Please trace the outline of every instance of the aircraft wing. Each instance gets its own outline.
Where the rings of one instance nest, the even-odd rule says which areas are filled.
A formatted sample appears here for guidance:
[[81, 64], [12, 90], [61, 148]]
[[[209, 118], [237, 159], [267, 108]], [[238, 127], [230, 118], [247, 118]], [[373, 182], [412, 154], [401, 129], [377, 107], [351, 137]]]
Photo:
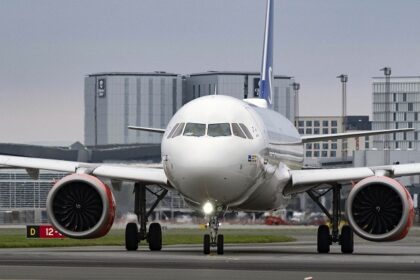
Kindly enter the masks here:
[[107, 178], [114, 180], [142, 182], [167, 186], [167, 179], [163, 169], [161, 168], [151, 168], [125, 164], [97, 164], [78, 162], [48, 159], [11, 156], [0, 155], [0, 166], [17, 167], [26, 169], [29, 175], [36, 174], [40, 169], [73, 173], [79, 172]]
[[377, 175], [379, 176], [396, 177], [416, 175], [420, 175], [420, 163], [413, 163], [411, 164], [403, 164], [382, 166], [370, 167], [342, 168], [332, 169], [318, 169], [290, 170], [289, 172], [291, 180], [291, 184], [284, 189], [284, 194], [287, 195], [303, 192], [325, 183], [346, 183], [363, 179], [364, 178]]
[[323, 141], [341, 139], [349, 138], [354, 137], [370, 136], [375, 135], [385, 134], [401, 132], [409, 132], [414, 131], [414, 128], [402, 128], [400, 129], [395, 129], [379, 130], [356, 132], [338, 133], [334, 134], [312, 135], [306, 135], [301, 137], [301, 139], [302, 143], [306, 143]]

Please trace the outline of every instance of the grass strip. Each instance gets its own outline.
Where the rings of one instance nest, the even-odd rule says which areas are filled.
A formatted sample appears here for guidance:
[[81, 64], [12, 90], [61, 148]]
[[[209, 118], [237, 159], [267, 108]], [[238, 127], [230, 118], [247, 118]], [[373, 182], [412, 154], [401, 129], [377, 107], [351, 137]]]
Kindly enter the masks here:
[[[26, 239], [26, 229], [0, 229], [0, 248], [13, 248], [58, 247], [85, 246], [124, 246], [124, 230], [111, 230], [109, 234], [101, 238], [81, 240], [68, 238], [62, 239]], [[285, 242], [295, 241], [295, 239], [286, 235], [280, 234], [278, 230], [236, 230], [226, 229], [219, 232], [225, 235], [225, 244], [242, 243], [262, 243]], [[203, 236], [208, 231], [197, 229], [166, 229], [163, 233], [163, 245], [190, 244], [202, 244]]]

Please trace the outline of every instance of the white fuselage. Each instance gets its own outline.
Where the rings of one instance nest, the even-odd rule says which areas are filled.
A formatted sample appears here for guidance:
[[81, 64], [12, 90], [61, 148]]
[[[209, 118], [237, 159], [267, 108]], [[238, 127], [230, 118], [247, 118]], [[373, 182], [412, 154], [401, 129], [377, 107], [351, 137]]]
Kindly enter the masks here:
[[[289, 169], [296, 169], [301, 168], [303, 160], [303, 147], [300, 143], [300, 136], [292, 123], [280, 114], [271, 110], [257, 107], [241, 100], [232, 97], [220, 95], [212, 95], [196, 99], [183, 106], [174, 116], [169, 123], [162, 141], [162, 154], [164, 170], [171, 185], [184, 196], [189, 203], [199, 206], [208, 201], [224, 208], [243, 210], [266, 210], [279, 208], [285, 205], [283, 190], [290, 180]], [[229, 127], [231, 135], [219, 134], [219, 124], [223, 124], [224, 128]], [[174, 126], [178, 127], [178, 133], [173, 133]], [[238, 124], [242, 129], [238, 133]]]

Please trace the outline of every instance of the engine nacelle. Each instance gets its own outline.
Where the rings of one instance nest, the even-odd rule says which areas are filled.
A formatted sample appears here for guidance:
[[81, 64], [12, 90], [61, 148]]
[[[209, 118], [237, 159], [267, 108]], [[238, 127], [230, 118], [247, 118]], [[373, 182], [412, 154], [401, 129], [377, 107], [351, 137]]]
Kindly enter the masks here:
[[51, 223], [59, 232], [68, 237], [81, 239], [96, 238], [103, 236], [108, 233], [113, 223], [115, 215], [115, 201], [112, 193], [109, 187], [96, 177], [84, 174], [73, 174], [63, 178], [56, 183], [48, 194], [47, 201], [47, 212]]
[[349, 224], [353, 228], [354, 232], [362, 238], [367, 240], [379, 242], [400, 240], [406, 236], [413, 223], [414, 217], [414, 208], [412, 198], [404, 186], [394, 179], [388, 177], [378, 176], [372, 176], [359, 181], [352, 189], [347, 199], [346, 206], [346, 212]]

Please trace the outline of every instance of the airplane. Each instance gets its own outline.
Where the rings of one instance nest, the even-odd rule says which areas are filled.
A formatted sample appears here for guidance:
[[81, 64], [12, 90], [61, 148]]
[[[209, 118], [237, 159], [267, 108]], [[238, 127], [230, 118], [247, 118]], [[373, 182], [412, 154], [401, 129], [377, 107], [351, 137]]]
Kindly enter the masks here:
[[[209, 221], [209, 232], [203, 236], [203, 253], [208, 255], [213, 247], [219, 255], [224, 253], [224, 235], [219, 233], [219, 219], [225, 211], [266, 211], [285, 207], [292, 195], [306, 192], [330, 219], [332, 230], [326, 225], [319, 226], [317, 234], [317, 252], [328, 253], [332, 244], [339, 243], [342, 253], [351, 254], [354, 250], [353, 233], [364, 239], [379, 242], [399, 240], [405, 237], [413, 223], [414, 215], [413, 201], [406, 188], [394, 178], [398, 177], [420, 174], [420, 163], [367, 167], [327, 169], [302, 169], [303, 159], [303, 145], [307, 143], [363, 136], [410, 131], [412, 128], [301, 136], [291, 122], [271, 108], [273, 65], [273, 28], [274, 0], [267, 0], [267, 4], [259, 97], [241, 100], [232, 97], [216, 94], [198, 98], [186, 104], [178, 110], [168, 124], [166, 129], [129, 126], [130, 129], [163, 134], [161, 146], [162, 168], [149, 168], [126, 164], [100, 164], [0, 155], [0, 165], [23, 168], [34, 178], [38, 175], [40, 169], [59, 171], [71, 173], [55, 183], [47, 197], [47, 211], [51, 224], [62, 234], [71, 238], [95, 238], [103, 236], [109, 232], [115, 216], [115, 202], [111, 188], [103, 180], [110, 179], [113, 185], [123, 181], [134, 182], [134, 210], [138, 218], [138, 223], [128, 223], [125, 232], [125, 246], [128, 251], [137, 250], [140, 242], [146, 240], [151, 251], [162, 250], [162, 232], [160, 224], [155, 222], [148, 225], [148, 219], [156, 206], [170, 190], [178, 192], [192, 208], [202, 210]], [[340, 189], [347, 186], [352, 186], [346, 201], [345, 210], [348, 224], [339, 229], [339, 224], [342, 217], [340, 206]], [[332, 190], [332, 214], [320, 202], [320, 198]], [[146, 191], [155, 195], [156, 199], [151, 209], [146, 209]], [[159, 186], [162, 190], [154, 193], [149, 186]]]

